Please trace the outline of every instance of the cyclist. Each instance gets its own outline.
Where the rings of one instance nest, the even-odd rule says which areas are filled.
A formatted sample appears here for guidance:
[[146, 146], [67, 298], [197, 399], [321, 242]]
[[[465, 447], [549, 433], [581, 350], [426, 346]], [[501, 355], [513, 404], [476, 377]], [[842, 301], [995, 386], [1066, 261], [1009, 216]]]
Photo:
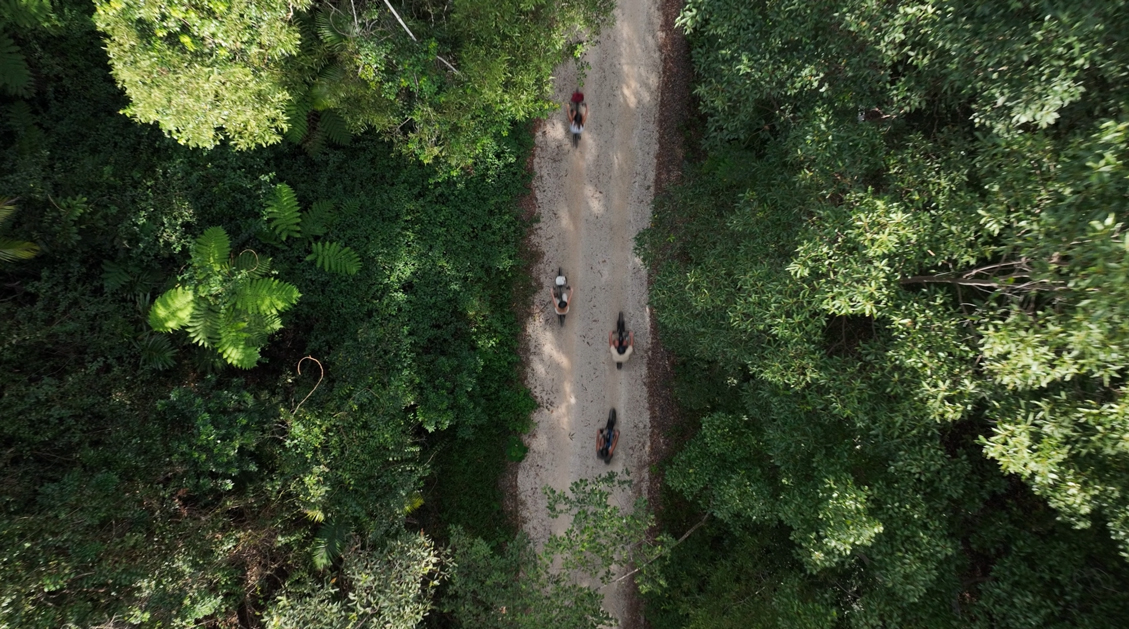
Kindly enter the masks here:
[[616, 331], [611, 331], [609, 334], [609, 348], [613, 361], [619, 365], [626, 362], [630, 357], [633, 351], [633, 332], [628, 332], [626, 337], [621, 343]]
[[572, 134], [574, 144], [579, 141], [582, 132], [586, 123], [588, 112], [588, 107], [584, 100], [584, 94], [578, 91], [573, 93], [571, 100], [567, 108], [570, 130]]

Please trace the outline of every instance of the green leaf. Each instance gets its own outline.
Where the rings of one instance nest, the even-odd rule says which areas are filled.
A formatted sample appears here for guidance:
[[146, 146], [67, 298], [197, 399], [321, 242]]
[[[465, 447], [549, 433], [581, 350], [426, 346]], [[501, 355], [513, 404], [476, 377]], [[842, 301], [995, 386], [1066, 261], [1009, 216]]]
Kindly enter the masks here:
[[125, 267], [110, 261], [103, 261], [102, 265], [103, 271], [102, 278], [105, 289], [108, 292], [116, 291], [130, 282], [131, 278], [129, 273]]
[[278, 280], [274, 278], [260, 278], [249, 281], [235, 296], [235, 306], [244, 311], [256, 314], [275, 314], [287, 310], [298, 301], [300, 294], [295, 286]]
[[17, 45], [6, 33], [0, 31], [0, 91], [15, 96], [30, 96], [31, 76], [25, 58]]
[[306, 257], [307, 261], [314, 260], [316, 265], [323, 270], [337, 274], [354, 275], [361, 269], [361, 262], [359, 257], [351, 248], [332, 242], [317, 242], [312, 247], [312, 253]]
[[323, 200], [314, 203], [303, 219], [302, 224], [302, 231], [304, 236], [309, 237], [315, 237], [324, 235], [334, 220], [333, 211], [334, 205], [332, 202]]
[[222, 314], [217, 308], [205, 302], [200, 302], [193, 311], [189, 320], [187, 329], [190, 337], [196, 344], [209, 348], [214, 347], [220, 339], [222, 327]]
[[339, 114], [332, 110], [320, 111], [319, 118], [319, 126], [326, 138], [336, 144], [344, 146], [351, 142], [351, 136], [345, 119]]
[[149, 313], [148, 322], [153, 329], [160, 332], [166, 332], [182, 328], [190, 324], [195, 308], [195, 298], [192, 292], [184, 288], [176, 287], [162, 294], [153, 305]]
[[266, 218], [272, 231], [283, 241], [290, 237], [301, 237], [301, 219], [300, 208], [294, 191], [287, 184], [283, 183], [275, 186], [273, 193], [265, 209]]
[[318, 570], [322, 570], [330, 566], [335, 559], [341, 556], [343, 544], [349, 532], [347, 527], [335, 521], [328, 521], [321, 526], [316, 537], [312, 554], [313, 563]]
[[137, 345], [141, 355], [141, 367], [159, 370], [163, 370], [173, 366], [175, 351], [167, 336], [148, 334]]
[[191, 254], [195, 266], [205, 266], [217, 271], [229, 267], [230, 241], [225, 231], [219, 227], [210, 227], [202, 234], [193, 245]]

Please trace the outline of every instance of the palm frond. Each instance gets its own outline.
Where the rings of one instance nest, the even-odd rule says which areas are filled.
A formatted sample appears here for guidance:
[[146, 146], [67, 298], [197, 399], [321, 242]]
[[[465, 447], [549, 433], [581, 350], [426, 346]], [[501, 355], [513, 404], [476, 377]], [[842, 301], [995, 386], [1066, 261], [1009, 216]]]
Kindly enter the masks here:
[[152, 307], [153, 301], [150, 293], [146, 292], [138, 292], [134, 294], [134, 303], [135, 311], [141, 316], [146, 317]]
[[276, 185], [265, 209], [266, 218], [272, 231], [283, 241], [290, 237], [297, 237], [301, 235], [301, 218], [300, 209], [296, 195], [291, 187], [284, 183]]
[[341, 556], [344, 544], [348, 537], [349, 529], [341, 523], [334, 521], [328, 521], [321, 526], [315, 540], [312, 552], [312, 557], [315, 568], [322, 570], [331, 565], [336, 558]]
[[196, 241], [192, 247], [191, 255], [195, 266], [206, 266], [217, 271], [224, 269], [229, 265], [230, 247], [230, 241], [225, 231], [219, 227], [210, 227]]
[[[8, 262], [29, 259], [37, 255], [40, 249], [37, 244], [30, 242], [4, 238], [0, 238], [0, 262]], [[0, 203], [0, 226], [13, 216], [16, 208], [15, 203], [16, 198], [1, 198]]]
[[306, 257], [306, 261], [313, 260], [317, 266], [323, 270], [333, 273], [347, 275], [354, 275], [361, 269], [361, 262], [357, 253], [347, 246], [343, 246], [333, 242], [319, 242], [312, 245], [312, 253]]
[[31, 242], [0, 238], [0, 262], [8, 262], [29, 259], [37, 255], [40, 250], [38, 245]]
[[15, 202], [16, 198], [8, 197], [10, 198], [0, 198], [0, 225], [1, 225], [14, 214], [16, 207]]
[[153, 305], [149, 312], [148, 321], [151, 327], [158, 332], [167, 332], [185, 327], [191, 323], [195, 309], [195, 295], [190, 291], [180, 287], [176, 287], [162, 294]]

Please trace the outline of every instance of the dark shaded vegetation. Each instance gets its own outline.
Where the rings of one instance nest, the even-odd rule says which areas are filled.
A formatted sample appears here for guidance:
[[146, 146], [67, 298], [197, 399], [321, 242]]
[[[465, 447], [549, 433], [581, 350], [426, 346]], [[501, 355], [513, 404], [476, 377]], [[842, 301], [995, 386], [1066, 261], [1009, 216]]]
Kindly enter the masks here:
[[[59, 3], [42, 25], [8, 32], [30, 71], [28, 90], [0, 95], [0, 196], [16, 197], [15, 212], [3, 230], [40, 246], [34, 259], [0, 262], [0, 488], [0, 619], [15, 627], [49, 627], [131, 623], [143, 626], [336, 626], [375, 592], [395, 602], [378, 617], [409, 627], [428, 610], [431, 592], [421, 579], [442, 575], [444, 552], [413, 531], [446, 537], [448, 525], [458, 524], [494, 541], [512, 534], [498, 515], [497, 475], [505, 465], [507, 439], [524, 430], [533, 401], [517, 380], [518, 319], [512, 309], [523, 231], [515, 200], [526, 191], [530, 133], [518, 126], [477, 161], [473, 172], [456, 175], [411, 161], [371, 133], [314, 154], [293, 143], [246, 151], [189, 149], [117, 113], [128, 104], [109, 74], [102, 42], [89, 19], [89, 4]], [[296, 286], [302, 297], [282, 316], [283, 330], [265, 340], [258, 366], [242, 371], [191, 341], [188, 332], [157, 333], [146, 321], [155, 298], [184, 280], [192, 245], [208, 227], [222, 227], [230, 239], [233, 261], [243, 251], [271, 264], [265, 275]], [[269, 228], [263, 210], [280, 182], [294, 189], [301, 211], [301, 236], [282, 240]], [[359, 255], [359, 273], [330, 274], [308, 259], [314, 242], [341, 242]]]

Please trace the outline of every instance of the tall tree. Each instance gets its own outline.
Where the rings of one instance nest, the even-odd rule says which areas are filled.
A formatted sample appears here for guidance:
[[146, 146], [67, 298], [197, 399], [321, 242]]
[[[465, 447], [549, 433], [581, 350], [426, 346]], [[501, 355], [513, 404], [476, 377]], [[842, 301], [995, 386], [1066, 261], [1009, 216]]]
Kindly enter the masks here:
[[224, 137], [239, 149], [279, 142], [285, 134], [295, 140], [320, 143], [322, 133], [337, 141], [346, 141], [350, 132], [375, 129], [424, 162], [438, 159], [454, 168], [463, 167], [496, 150], [498, 141], [514, 124], [543, 114], [554, 106], [547, 101], [553, 68], [581, 50], [578, 38], [596, 34], [610, 17], [610, 0], [522, 1], [459, 0], [442, 6], [426, 2], [283, 2], [252, 0], [220, 5], [189, 2], [120, 2], [98, 1], [95, 21], [106, 37], [114, 76], [132, 100], [125, 112], [141, 122], [157, 122], [165, 132], [189, 146], [212, 147]]

